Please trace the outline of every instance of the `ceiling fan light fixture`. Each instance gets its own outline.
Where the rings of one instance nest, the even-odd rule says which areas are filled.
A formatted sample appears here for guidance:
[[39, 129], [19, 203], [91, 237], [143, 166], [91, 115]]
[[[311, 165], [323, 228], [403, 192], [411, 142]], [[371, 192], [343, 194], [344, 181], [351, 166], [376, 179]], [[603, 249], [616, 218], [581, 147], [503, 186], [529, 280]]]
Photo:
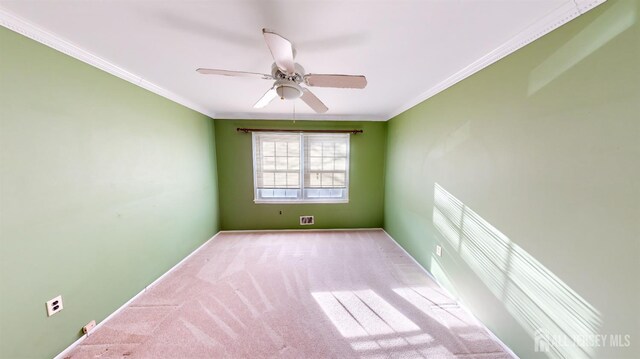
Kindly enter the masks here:
[[225, 76], [258, 78], [275, 81], [272, 87], [254, 104], [254, 108], [263, 108], [273, 101], [277, 96], [284, 100], [295, 100], [299, 98], [317, 113], [325, 113], [329, 110], [326, 105], [306, 87], [300, 87], [301, 82], [309, 86], [343, 88], [354, 88], [361, 89], [366, 87], [367, 83], [365, 76], [361, 75], [326, 74], [305, 74], [304, 68], [299, 64], [295, 62], [296, 51], [291, 42], [277, 33], [267, 29], [262, 29], [263, 37], [274, 60], [271, 70], [271, 74], [215, 69], [199, 68], [195, 71], [201, 74], [221, 75]]
[[278, 81], [275, 86], [277, 94], [281, 99], [286, 100], [294, 100], [302, 96], [303, 92], [300, 86], [294, 82], [288, 81]]

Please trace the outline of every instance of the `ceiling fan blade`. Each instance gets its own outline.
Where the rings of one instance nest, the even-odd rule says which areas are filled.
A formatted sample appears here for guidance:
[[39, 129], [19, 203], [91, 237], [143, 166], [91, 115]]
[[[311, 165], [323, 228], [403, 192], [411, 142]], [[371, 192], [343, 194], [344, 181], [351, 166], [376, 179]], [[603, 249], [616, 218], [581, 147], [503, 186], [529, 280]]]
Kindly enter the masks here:
[[267, 91], [262, 97], [260, 100], [258, 100], [254, 106], [254, 108], [262, 108], [269, 104], [271, 101], [277, 97], [277, 93], [275, 87], [273, 87]]
[[201, 74], [208, 74], [228, 76], [235, 77], [249, 77], [265, 79], [274, 79], [271, 75], [259, 73], [247, 72], [235, 71], [215, 69], [199, 68], [196, 71]]
[[310, 107], [316, 112], [319, 113], [324, 113], [328, 111], [328, 108], [322, 103], [320, 99], [315, 96], [311, 91], [305, 88], [303, 88], [303, 93], [301, 97], [300, 98]]
[[304, 78], [305, 83], [310, 86], [321, 87], [344, 88], [348, 88], [361, 89], [366, 87], [367, 83], [366, 77], [361, 75], [351, 75], [329, 74], [306, 74]]
[[289, 75], [293, 75], [295, 73], [294, 52], [293, 46], [289, 40], [272, 31], [267, 29], [263, 29], [263, 35], [266, 43], [271, 53], [277, 67], [283, 72]]

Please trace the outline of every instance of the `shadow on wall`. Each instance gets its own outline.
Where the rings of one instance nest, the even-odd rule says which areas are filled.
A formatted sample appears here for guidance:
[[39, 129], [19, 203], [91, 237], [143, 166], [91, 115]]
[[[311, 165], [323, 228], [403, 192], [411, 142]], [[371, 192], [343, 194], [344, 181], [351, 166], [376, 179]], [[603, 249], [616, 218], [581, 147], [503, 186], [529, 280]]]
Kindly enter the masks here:
[[599, 311], [590, 304], [547, 268], [454, 196], [436, 183], [434, 189], [433, 223], [443, 237], [497, 298], [502, 301], [507, 309], [535, 341], [535, 350], [545, 352], [552, 358], [569, 358], [584, 359], [593, 357], [595, 347], [576, 345], [576, 338], [590, 338], [595, 337], [602, 323]]

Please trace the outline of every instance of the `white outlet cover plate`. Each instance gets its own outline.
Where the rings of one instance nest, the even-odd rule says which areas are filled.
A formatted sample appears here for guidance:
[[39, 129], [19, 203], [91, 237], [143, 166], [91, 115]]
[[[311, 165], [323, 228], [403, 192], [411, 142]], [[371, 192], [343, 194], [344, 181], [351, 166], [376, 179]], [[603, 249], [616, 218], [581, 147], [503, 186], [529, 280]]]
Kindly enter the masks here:
[[442, 247], [438, 245], [436, 245], [436, 255], [438, 256], [442, 256]]
[[60, 295], [46, 302], [47, 313], [48, 317], [61, 311], [63, 308], [62, 296]]

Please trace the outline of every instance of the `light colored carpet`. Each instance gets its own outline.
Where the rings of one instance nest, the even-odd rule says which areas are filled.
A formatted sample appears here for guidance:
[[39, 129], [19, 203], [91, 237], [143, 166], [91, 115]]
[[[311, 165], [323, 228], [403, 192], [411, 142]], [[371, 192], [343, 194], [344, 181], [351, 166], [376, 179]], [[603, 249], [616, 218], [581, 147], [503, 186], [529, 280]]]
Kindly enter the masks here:
[[66, 358], [270, 358], [448, 358], [501, 359], [510, 357], [485, 331], [480, 324], [462, 310], [381, 230], [361, 231], [238, 233], [222, 233], [160, 282], [148, 290], [74, 349]]

